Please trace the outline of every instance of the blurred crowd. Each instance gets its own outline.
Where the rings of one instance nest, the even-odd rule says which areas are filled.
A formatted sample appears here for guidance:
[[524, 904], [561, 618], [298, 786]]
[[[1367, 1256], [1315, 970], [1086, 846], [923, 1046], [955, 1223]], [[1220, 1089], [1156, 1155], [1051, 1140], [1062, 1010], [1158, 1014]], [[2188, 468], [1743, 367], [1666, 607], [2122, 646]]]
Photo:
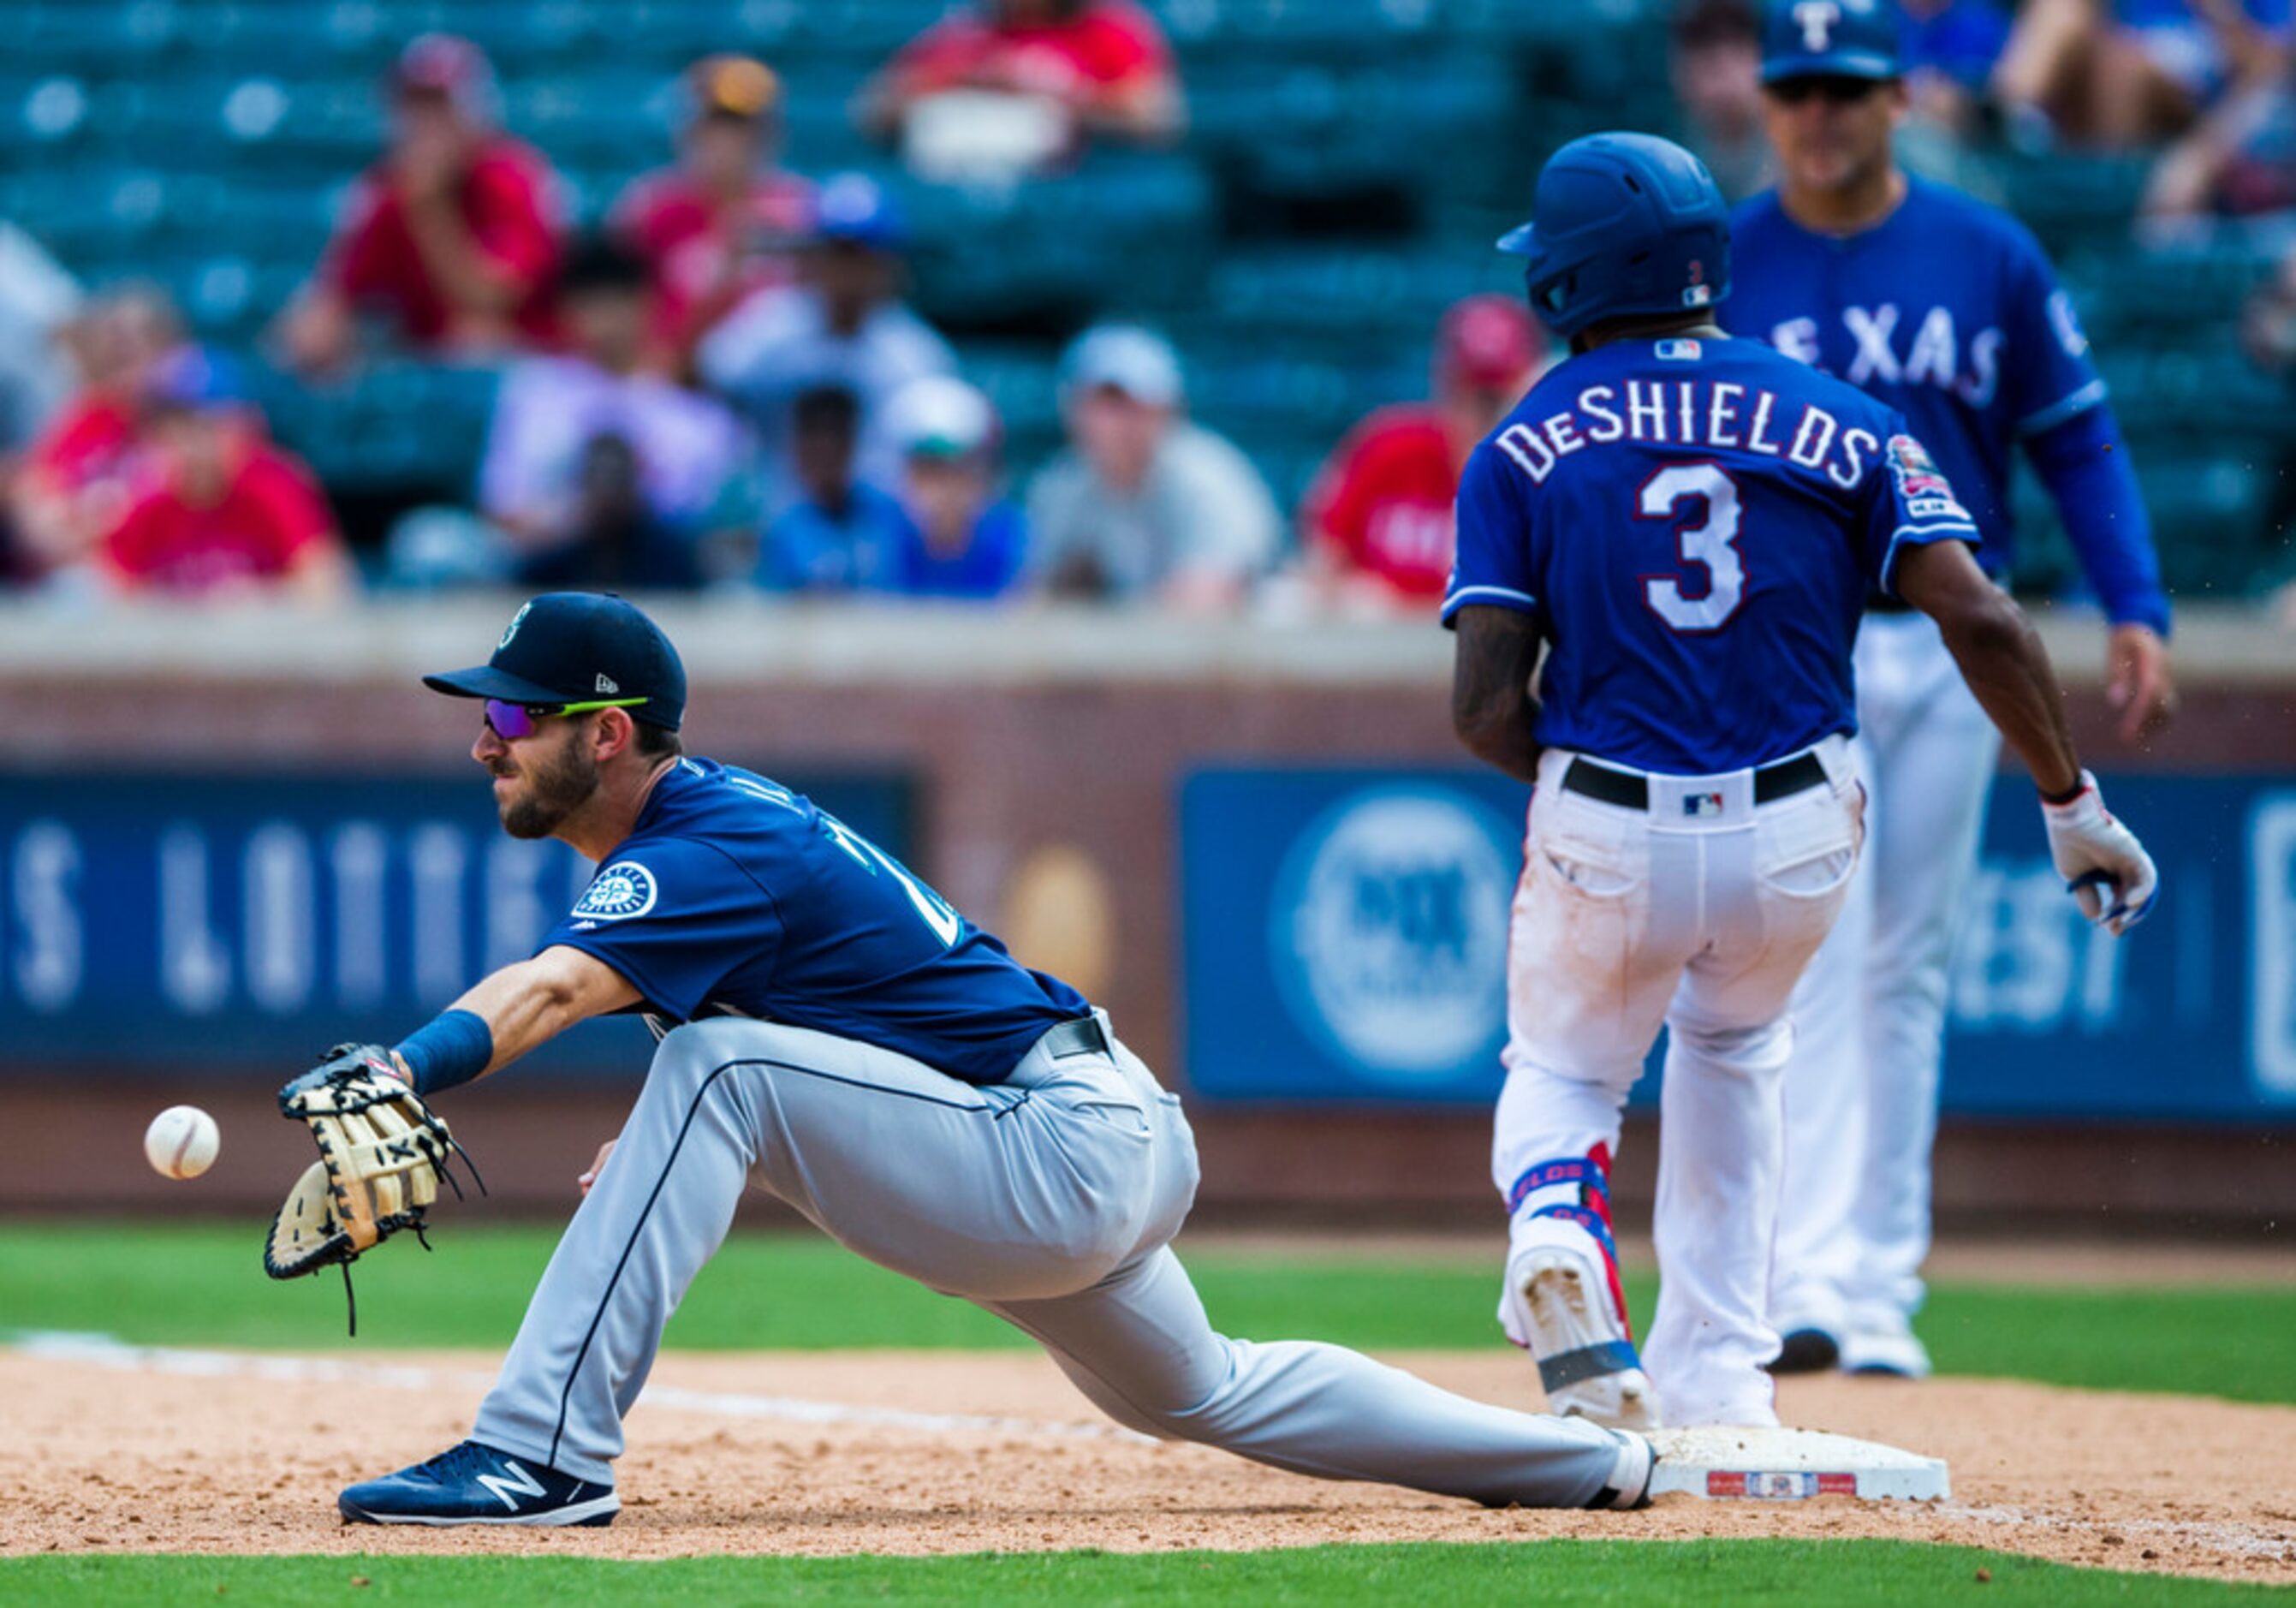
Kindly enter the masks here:
[[[1006, 472], [999, 417], [947, 341], [908, 302], [909, 234], [896, 196], [860, 172], [801, 176], [783, 164], [781, 83], [768, 63], [729, 53], [691, 67], [672, 160], [627, 185], [594, 233], [566, 229], [548, 156], [504, 132], [494, 70], [474, 44], [434, 33], [407, 44], [387, 79], [390, 142], [354, 187], [325, 254], [268, 332], [266, 360], [324, 385], [387, 352], [500, 366], [478, 480], [464, 502], [413, 509], [356, 562], [310, 471], [272, 440], [242, 366], [190, 342], [163, 295], [136, 287], [87, 299], [25, 231], [0, 225], [0, 578], [18, 587], [219, 596], [266, 589], [326, 601], [357, 588], [553, 584], [995, 599], [1033, 594], [1100, 598], [1216, 612], [1259, 595], [1365, 614], [1431, 610], [1450, 563], [1452, 492], [1466, 454], [1553, 357], [1518, 298], [1472, 296], [1432, 330], [1428, 400], [1374, 414], [1340, 442], [1289, 519], [1248, 456], [1192, 417], [1182, 358], [1155, 329], [1107, 322], [1075, 337], [1057, 371], [1063, 449], [1019, 484]], [[2296, 95], [2286, 0], [1906, 0], [1919, 141], [1999, 140], [2021, 148], [2160, 152], [2144, 211], [2149, 230], [2239, 228], [2276, 242], [2296, 214]], [[858, 89], [852, 115], [922, 179], [1023, 184], [1097, 141], [1160, 145], [1183, 132], [1186, 107], [1170, 48], [1149, 14], [1125, 0], [976, 0], [914, 38]], [[1672, 18], [1672, 83], [1694, 141], [1734, 196], [1767, 183], [1756, 19], [1748, 0], [1684, 0]], [[2296, 365], [2296, 250], [2246, 318], [2258, 362]]]

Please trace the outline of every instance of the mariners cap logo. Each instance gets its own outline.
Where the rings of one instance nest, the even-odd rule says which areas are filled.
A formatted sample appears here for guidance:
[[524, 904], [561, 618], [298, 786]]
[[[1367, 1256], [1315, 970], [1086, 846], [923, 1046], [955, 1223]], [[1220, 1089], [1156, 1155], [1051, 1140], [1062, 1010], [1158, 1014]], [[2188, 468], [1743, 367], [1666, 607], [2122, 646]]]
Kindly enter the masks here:
[[603, 921], [627, 919], [645, 915], [653, 907], [658, 894], [654, 877], [643, 865], [634, 861], [622, 861], [608, 866], [598, 874], [574, 908], [573, 915]]
[[521, 606], [507, 627], [498, 643], [496, 652], [500, 652], [507, 649], [518, 633], [533, 605], [530, 601]]

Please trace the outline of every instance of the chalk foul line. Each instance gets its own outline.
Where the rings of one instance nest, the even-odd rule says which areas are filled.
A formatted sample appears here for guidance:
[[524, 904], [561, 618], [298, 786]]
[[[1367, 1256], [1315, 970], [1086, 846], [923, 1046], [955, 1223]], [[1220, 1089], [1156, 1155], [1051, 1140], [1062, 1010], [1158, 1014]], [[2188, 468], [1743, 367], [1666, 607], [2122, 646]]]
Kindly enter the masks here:
[[[484, 1391], [495, 1382], [493, 1374], [316, 1357], [276, 1355], [132, 1344], [105, 1334], [62, 1331], [18, 1331], [6, 1337], [6, 1349], [22, 1356], [83, 1364], [122, 1371], [207, 1378], [244, 1378], [273, 1382], [320, 1382], [437, 1392], [443, 1389]], [[934, 1413], [733, 1392], [705, 1391], [650, 1382], [642, 1400], [651, 1407], [726, 1417], [827, 1426], [894, 1428], [930, 1433], [972, 1432], [1154, 1444], [1153, 1439], [1111, 1423], [1050, 1422], [1011, 1416]]]

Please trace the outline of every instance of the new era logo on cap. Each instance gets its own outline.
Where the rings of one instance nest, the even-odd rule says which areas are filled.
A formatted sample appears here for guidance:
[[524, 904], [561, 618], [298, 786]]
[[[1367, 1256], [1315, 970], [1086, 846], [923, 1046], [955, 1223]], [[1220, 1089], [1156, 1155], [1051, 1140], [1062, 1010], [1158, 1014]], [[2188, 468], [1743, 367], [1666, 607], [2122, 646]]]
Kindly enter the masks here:
[[619, 684], [605, 674], [600, 673], [595, 679], [594, 691], [601, 695], [619, 695], [620, 689]]

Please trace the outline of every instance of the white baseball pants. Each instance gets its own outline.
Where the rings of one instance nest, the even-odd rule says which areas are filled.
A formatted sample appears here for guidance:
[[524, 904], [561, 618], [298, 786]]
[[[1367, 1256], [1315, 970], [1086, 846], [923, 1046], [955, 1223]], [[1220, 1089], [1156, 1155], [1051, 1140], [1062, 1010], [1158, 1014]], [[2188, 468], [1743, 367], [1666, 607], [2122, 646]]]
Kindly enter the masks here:
[[1931, 1243], [1931, 1173], [1952, 945], [1961, 908], [1972, 886], [1983, 816], [1999, 750], [1999, 734], [1965, 685], [1933, 622], [1922, 615], [1871, 614], [1864, 623], [1855, 653], [1861, 734], [1853, 748], [1870, 795], [1869, 843], [1841, 920], [1805, 975], [1792, 1004], [1797, 1042], [1785, 1077], [1786, 1159], [1772, 1317], [1781, 1332], [1810, 1326], [1835, 1335], [1902, 1330], [1923, 1298], [1918, 1270]]
[[[1597, 801], [1561, 785], [1573, 754], [1550, 751], [1541, 761], [1511, 931], [1508, 1077], [1497, 1107], [1492, 1172], [1504, 1199], [1527, 1169], [1618, 1148], [1622, 1106], [1663, 1021], [1668, 1030], [1654, 1234], [1663, 1285], [1643, 1359], [1669, 1424], [1775, 1424], [1770, 1380], [1763, 1369], [1779, 1345], [1767, 1317], [1782, 1142], [1779, 1088], [1791, 1042], [1787, 1000], [1845, 899], [1862, 838], [1862, 800], [1846, 741], [1837, 736], [1816, 749], [1826, 783], [1758, 807], [1751, 770], [1701, 777], [1648, 776], [1649, 807], [1638, 810]], [[1578, 1223], [1536, 1213], [1537, 1194], [1514, 1207], [1509, 1259], [1530, 1247], [1562, 1243], [1604, 1264], [1596, 1239]]]

